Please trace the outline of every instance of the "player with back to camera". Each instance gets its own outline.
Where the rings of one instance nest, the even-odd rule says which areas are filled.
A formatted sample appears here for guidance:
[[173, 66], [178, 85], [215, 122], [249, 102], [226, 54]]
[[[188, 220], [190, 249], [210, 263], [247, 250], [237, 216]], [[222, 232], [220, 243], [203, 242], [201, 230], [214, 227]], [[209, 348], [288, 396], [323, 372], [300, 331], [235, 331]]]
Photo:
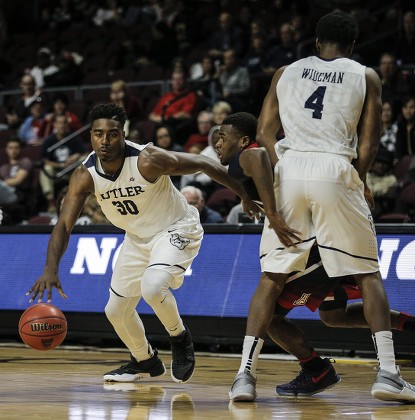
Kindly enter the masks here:
[[[328, 326], [350, 328], [368, 328], [361, 302], [347, 304], [348, 300], [361, 298], [361, 294], [352, 275], [330, 279], [323, 267], [317, 246], [312, 246], [305, 271], [293, 273], [288, 277], [283, 289], [274, 304], [275, 308], [273, 317], [267, 331], [274, 342], [300, 360], [302, 369], [299, 375], [289, 383], [277, 386], [277, 393], [281, 395], [303, 396], [317, 394], [341, 381], [328, 359], [322, 359], [306, 340], [302, 331], [285, 317], [294, 307], [305, 306], [314, 311], [318, 308], [322, 321]], [[255, 141], [258, 120], [250, 113], [236, 113], [226, 118], [220, 128], [220, 136], [216, 148], [218, 155], [223, 165], [229, 165], [228, 173], [243, 184], [250, 197], [262, 207], [261, 199], [272, 201], [273, 189], [269, 179], [272, 174], [272, 167], [267, 154]], [[235, 401], [253, 401], [256, 397], [256, 368], [260, 351], [255, 349], [249, 357], [245, 354], [241, 362], [241, 366], [230, 393], [230, 400]], [[393, 329], [415, 332], [415, 317], [398, 311], [390, 311]], [[244, 354], [246, 349], [253, 350], [250, 346], [244, 345]], [[266, 283], [260, 281], [258, 291]], [[249, 344], [249, 336], [244, 340]], [[257, 348], [261, 344], [257, 339]], [[320, 380], [312, 379], [320, 376]]]
[[50, 237], [44, 271], [31, 288], [27, 295], [31, 294], [31, 302], [37, 298], [40, 303], [46, 290], [49, 303], [52, 297], [52, 287], [56, 288], [62, 297], [66, 298], [58, 276], [59, 263], [66, 249], [72, 229], [89, 194], [94, 193], [109, 221], [126, 232], [121, 250], [112, 275], [109, 299], [104, 311], [119, 337], [131, 352], [131, 362], [104, 375], [104, 381], [130, 382], [143, 377], [157, 377], [165, 374], [165, 366], [147, 340], [143, 324], [135, 309], [141, 297], [150, 305], [168, 333], [172, 351], [171, 377], [177, 382], [187, 382], [192, 376], [195, 365], [194, 350], [191, 335], [179, 314], [175, 298], [171, 290], [180, 287], [184, 278], [184, 273], [198, 253], [203, 235], [197, 209], [187, 204], [185, 198], [172, 184], [169, 175], [180, 175], [202, 171], [218, 182], [235, 191], [242, 198], [248, 215], [258, 210], [239, 184], [229, 176], [220, 163], [199, 155], [195, 156], [185, 153], [167, 152], [151, 144], [139, 145], [125, 140], [123, 129], [126, 118], [124, 109], [114, 104], [102, 104], [94, 107], [90, 112], [92, 152], [73, 173], [60, 215]]
[[[384, 400], [403, 401], [415, 401], [415, 387], [403, 380], [396, 366], [389, 305], [379, 270], [376, 234], [370, 210], [365, 198], [366, 175], [376, 155], [380, 139], [381, 125], [381, 84], [376, 72], [348, 58], [358, 34], [357, 26], [350, 15], [338, 10], [320, 18], [316, 27], [316, 47], [319, 55], [299, 60], [276, 71], [264, 101], [258, 122], [257, 141], [266, 147], [274, 166], [275, 186], [278, 196], [277, 207], [288, 225], [301, 233], [301, 241], [289, 247], [265, 224], [260, 247], [261, 263], [263, 271], [278, 270], [273, 279], [256, 291], [250, 305], [242, 360], [249, 360], [261, 345], [271, 319], [274, 305], [290, 273], [296, 271], [304, 271], [313, 243], [317, 242], [324, 267], [330, 277], [353, 275], [362, 293], [365, 317], [370, 327], [380, 367], [371, 392], [374, 397]], [[282, 127], [285, 137], [276, 143], [275, 136]], [[238, 381], [242, 385], [249, 380], [241, 374]]]

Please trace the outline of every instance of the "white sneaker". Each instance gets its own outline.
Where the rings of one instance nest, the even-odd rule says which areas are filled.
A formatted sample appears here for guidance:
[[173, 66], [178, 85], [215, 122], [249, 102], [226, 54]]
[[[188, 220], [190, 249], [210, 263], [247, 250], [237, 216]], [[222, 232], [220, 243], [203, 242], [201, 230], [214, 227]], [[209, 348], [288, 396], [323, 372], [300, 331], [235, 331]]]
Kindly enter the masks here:
[[256, 389], [256, 379], [246, 370], [240, 373], [236, 376], [233, 384], [229, 392], [229, 396], [231, 401], [254, 401], [257, 396]]
[[387, 401], [410, 402], [415, 403], [415, 386], [412, 385], [404, 380], [400, 375], [399, 371], [395, 374], [381, 369], [378, 373], [371, 391], [372, 396], [381, 400]]

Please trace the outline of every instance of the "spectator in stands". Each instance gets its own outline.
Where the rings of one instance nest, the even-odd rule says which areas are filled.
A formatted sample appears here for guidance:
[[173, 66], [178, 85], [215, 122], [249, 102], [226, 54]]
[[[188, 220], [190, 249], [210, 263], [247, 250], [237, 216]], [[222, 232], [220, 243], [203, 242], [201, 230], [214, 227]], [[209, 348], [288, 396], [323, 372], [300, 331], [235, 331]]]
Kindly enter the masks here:
[[[54, 121], [54, 130], [52, 134], [45, 139], [42, 147], [43, 169], [40, 175], [40, 184], [43, 194], [47, 200], [48, 204], [48, 213], [56, 213], [55, 192], [55, 184], [59, 181], [55, 176], [66, 168], [81, 162], [85, 155], [84, 143], [80, 137], [75, 137], [51, 151], [48, 151], [49, 148], [62, 140], [70, 134], [69, 126], [66, 115], [56, 115]], [[72, 171], [70, 171], [61, 178], [66, 180]]]
[[[183, 152], [184, 150], [182, 146], [175, 141], [175, 136], [174, 129], [166, 125], [162, 125], [156, 129], [156, 134], [155, 145], [166, 150], [177, 152]], [[174, 185], [179, 189], [180, 185], [181, 176], [171, 176], [171, 179]]]
[[212, 223], [223, 223], [223, 219], [220, 213], [206, 206], [202, 191], [200, 189], [193, 186], [187, 186], [179, 190], [184, 196], [189, 204], [195, 206], [199, 212], [201, 224]]
[[250, 48], [243, 61], [244, 65], [248, 70], [251, 78], [254, 77], [262, 77], [264, 74], [265, 60], [267, 52], [267, 44], [265, 35], [261, 34], [258, 34], [251, 36], [251, 43]]
[[398, 125], [395, 118], [395, 112], [393, 104], [391, 102], [385, 101], [382, 105], [382, 130], [380, 142], [381, 144], [386, 150], [395, 154], [396, 146], [396, 140], [398, 128]]
[[408, 155], [413, 156], [415, 155], [415, 96], [409, 96], [404, 99], [402, 109], [402, 113], [401, 117], [398, 122], [398, 127], [396, 143], [396, 158], [400, 159], [401, 158]]
[[164, 149], [177, 152], [183, 152], [184, 150], [182, 146], [175, 141], [175, 135], [174, 131], [171, 127], [164, 125], [160, 125], [156, 130], [156, 138], [155, 145]]
[[297, 59], [296, 52], [295, 31], [293, 26], [289, 23], [285, 23], [280, 26], [279, 32], [280, 40], [280, 44], [273, 47], [269, 50], [267, 56], [267, 64], [265, 70], [267, 74], [272, 74], [279, 68], [286, 65], [290, 64]]
[[303, 15], [299, 13], [295, 13], [290, 19], [290, 23], [293, 28], [294, 32], [294, 41], [297, 45], [300, 42], [313, 36], [312, 32], [309, 27], [308, 22], [304, 15]]
[[29, 107], [30, 115], [25, 118], [18, 131], [20, 139], [27, 145], [31, 145], [36, 146], [42, 144], [43, 140], [39, 134], [40, 128], [44, 122], [46, 114], [46, 107], [43, 98], [39, 95], [32, 103]]
[[42, 19], [44, 24], [48, 25], [49, 29], [56, 30], [60, 32], [64, 30], [69, 28], [72, 22], [74, 12], [73, 7], [71, 0], [59, 0], [58, 4], [53, 6], [51, 9], [45, 7], [42, 11]]
[[243, 42], [243, 32], [241, 28], [234, 24], [233, 16], [227, 12], [222, 12], [219, 17], [219, 28], [213, 32], [213, 34], [209, 43], [210, 47], [209, 53], [215, 60], [222, 61], [224, 52], [230, 49], [234, 50], [236, 55], [241, 58], [245, 52], [245, 46]]
[[141, 129], [136, 125], [132, 127], [131, 127], [129, 131], [128, 140], [138, 144], [146, 144], [152, 140], [150, 139], [146, 139]]
[[53, 98], [52, 105], [52, 111], [46, 114], [43, 121], [41, 125], [38, 133], [40, 138], [44, 138], [52, 134], [54, 126], [54, 119], [56, 115], [65, 115], [69, 126], [69, 130], [72, 132], [76, 131], [82, 127], [82, 125], [78, 116], [68, 110], [69, 102], [68, 98], [66, 94], [62, 92], [57, 92]]
[[28, 157], [22, 157], [23, 143], [18, 137], [13, 137], [6, 141], [5, 149], [8, 161], [0, 166], [0, 178], [3, 189], [8, 191], [7, 196], [13, 198], [6, 200], [0, 200], [0, 204], [5, 205], [3, 210], [10, 224], [16, 224], [29, 217], [31, 212], [30, 206], [31, 202], [30, 195], [32, 191], [31, 186], [31, 176], [33, 167], [33, 163]]
[[[104, 214], [97, 200], [95, 195], [91, 194], [87, 199], [75, 224], [80, 225], [103, 224], [105, 225], [110, 223]], [[61, 189], [57, 195], [56, 202], [56, 215], [53, 216], [50, 221], [50, 225], [56, 225], [62, 206], [64, 200], [68, 189], [68, 184]]]
[[248, 70], [250, 76], [251, 84], [253, 112], [258, 114], [262, 106], [262, 102], [268, 90], [270, 82], [275, 71], [273, 67], [269, 65], [268, 56], [268, 47], [265, 35], [259, 33], [251, 36], [251, 47], [244, 59], [244, 64]]
[[98, 8], [95, 14], [92, 19], [94, 24], [99, 27], [103, 26], [119, 24], [122, 22], [123, 12], [123, 8], [117, 0], [106, 0], [106, 5]]
[[[202, 172], [197, 172], [199, 173], [183, 175], [181, 178], [180, 188], [190, 185], [197, 187], [203, 191], [205, 197], [209, 197], [213, 191], [221, 186], [212, 180], [209, 176]], [[219, 139], [219, 125], [214, 125], [210, 130], [208, 134], [208, 146], [201, 150], [200, 154], [201, 154], [219, 162], [215, 148], [216, 144]]]
[[213, 121], [215, 125], [220, 125], [225, 118], [232, 113], [232, 107], [228, 102], [224, 101], [218, 101], [213, 105], [212, 109]]
[[176, 71], [172, 73], [171, 82], [171, 91], [162, 96], [148, 116], [148, 119], [153, 122], [166, 124], [175, 129], [179, 143], [183, 144], [191, 132], [197, 110], [198, 100], [196, 93], [186, 86], [185, 74], [181, 71]]
[[50, 49], [46, 47], [43, 47], [38, 50], [36, 60], [36, 65], [30, 69], [30, 73], [33, 77], [38, 88], [41, 89], [45, 86], [45, 77], [51, 76], [59, 71], [59, 69], [53, 62], [53, 58], [52, 53]]
[[[0, 179], [0, 205], [10, 205], [15, 203], [17, 199], [17, 196], [13, 188], [9, 186], [4, 182]], [[3, 212], [2, 215], [3, 217]]]
[[393, 173], [394, 163], [394, 153], [389, 151], [381, 145], [367, 175], [366, 181], [374, 199], [375, 203], [375, 207], [372, 212], [372, 215], [375, 221], [382, 215], [391, 212], [394, 206], [397, 193], [397, 179]]
[[33, 103], [36, 98], [40, 97], [44, 100], [47, 99], [45, 94], [41, 92], [41, 90], [37, 88], [36, 83], [34, 77], [28, 74], [22, 76], [20, 83], [21, 93], [18, 99], [11, 102], [13, 103], [8, 104], [8, 111], [6, 114], [6, 120], [9, 128], [14, 129], [18, 129], [24, 119], [30, 115], [29, 107]]
[[69, 51], [64, 49], [56, 56], [55, 63], [58, 69], [58, 71], [50, 75], [45, 75], [44, 78], [46, 87], [63, 86], [77, 85], [81, 83], [82, 77], [82, 71], [80, 66], [84, 59], [80, 54], [74, 51]]
[[219, 79], [222, 92], [221, 97], [231, 105], [234, 112], [236, 112], [249, 109], [250, 99], [250, 77], [246, 67], [239, 65], [235, 51], [230, 49], [223, 52], [223, 64], [219, 68]]
[[381, 55], [379, 67], [379, 73], [382, 85], [382, 102], [390, 101], [391, 102], [400, 105], [402, 104], [402, 99], [409, 94], [409, 84], [402, 76], [397, 66], [396, 57], [388, 52]]
[[210, 108], [216, 101], [219, 94], [220, 87], [219, 85], [217, 69], [213, 59], [210, 55], [203, 55], [201, 62], [197, 62], [192, 65], [190, 69], [191, 74], [190, 79], [192, 87], [197, 90], [198, 94], [205, 99], [204, 104], [206, 108]]
[[397, 39], [393, 50], [396, 57], [400, 65], [403, 64], [415, 64], [415, 11], [407, 11], [403, 16], [403, 29], [401, 33]]
[[124, 80], [116, 80], [111, 83], [110, 100], [119, 106], [123, 107], [125, 111], [127, 116], [127, 120], [124, 129], [127, 139], [129, 135], [129, 127], [135, 124], [140, 120], [144, 119], [144, 117], [140, 102], [136, 96], [132, 94], [128, 86]]
[[243, 214], [244, 214], [243, 210], [242, 205], [243, 204], [239, 203], [234, 206], [231, 209], [229, 213], [226, 218], [226, 223], [229, 224], [236, 224], [241, 223], [240, 220]]
[[188, 139], [184, 145], [184, 151], [189, 152], [191, 147], [196, 145], [202, 150], [208, 146], [208, 135], [210, 130], [213, 125], [213, 117], [211, 112], [204, 110], [198, 113], [197, 120], [197, 126], [198, 132], [190, 135]]

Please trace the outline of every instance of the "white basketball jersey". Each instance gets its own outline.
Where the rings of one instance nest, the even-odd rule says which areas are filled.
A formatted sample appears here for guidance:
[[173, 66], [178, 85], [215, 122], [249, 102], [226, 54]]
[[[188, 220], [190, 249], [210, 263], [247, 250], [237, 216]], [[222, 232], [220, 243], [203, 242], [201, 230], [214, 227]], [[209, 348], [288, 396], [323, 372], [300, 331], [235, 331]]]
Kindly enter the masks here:
[[165, 229], [172, 224], [186, 216], [188, 205], [186, 199], [174, 186], [169, 176], [163, 175], [152, 183], [144, 179], [138, 169], [138, 162], [139, 154], [147, 145], [138, 145], [126, 140], [125, 151], [125, 160], [120, 172], [112, 176], [104, 174], [95, 152], [90, 153], [83, 163], [93, 178], [95, 189], [95, 194], [103, 212], [111, 223], [127, 232], [142, 238], [148, 238]]
[[354, 61], [347, 58], [339, 58], [332, 60], [326, 60], [313, 56], [294, 62], [286, 68], [277, 83], [276, 92], [278, 98], [280, 119], [286, 137], [276, 143], [276, 152], [280, 159], [287, 149], [298, 151], [325, 152], [342, 155], [352, 159], [356, 158], [357, 134], [357, 127], [365, 99], [366, 90], [365, 67]]

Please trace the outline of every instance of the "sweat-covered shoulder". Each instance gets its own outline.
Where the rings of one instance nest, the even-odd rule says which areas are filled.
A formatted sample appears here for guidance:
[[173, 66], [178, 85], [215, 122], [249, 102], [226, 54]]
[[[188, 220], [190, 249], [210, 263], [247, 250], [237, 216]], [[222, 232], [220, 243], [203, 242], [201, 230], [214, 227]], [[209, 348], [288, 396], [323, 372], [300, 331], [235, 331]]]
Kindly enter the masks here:
[[258, 120], [258, 123], [256, 140], [260, 145], [266, 148], [271, 160], [273, 166], [277, 163], [278, 159], [275, 151], [276, 135], [281, 128], [281, 122], [279, 112], [279, 104], [276, 89], [276, 87], [286, 67], [282, 67], [275, 72], [270, 87], [264, 100]]
[[86, 167], [82, 164], [82, 165], [78, 166], [75, 170], [71, 176], [69, 185], [72, 190], [80, 193], [84, 193], [89, 194], [94, 192], [94, 183], [91, 175]]
[[159, 177], [163, 175], [171, 175], [179, 165], [178, 157], [175, 154], [179, 152], [166, 151], [163, 149], [156, 146], [149, 145], [141, 151], [138, 160], [138, 168], [143, 177], [150, 182], [154, 181]]
[[365, 72], [366, 83], [366, 87], [367, 91], [370, 89], [375, 91], [377, 93], [381, 94], [381, 83], [380, 78], [376, 71], [372, 68], [366, 67]]
[[240, 155], [239, 161], [240, 165], [243, 170], [245, 175], [252, 177], [255, 172], [258, 168], [264, 169], [268, 167], [271, 172], [271, 163], [267, 152], [264, 147], [257, 147], [255, 148], [247, 149], [243, 151]]

